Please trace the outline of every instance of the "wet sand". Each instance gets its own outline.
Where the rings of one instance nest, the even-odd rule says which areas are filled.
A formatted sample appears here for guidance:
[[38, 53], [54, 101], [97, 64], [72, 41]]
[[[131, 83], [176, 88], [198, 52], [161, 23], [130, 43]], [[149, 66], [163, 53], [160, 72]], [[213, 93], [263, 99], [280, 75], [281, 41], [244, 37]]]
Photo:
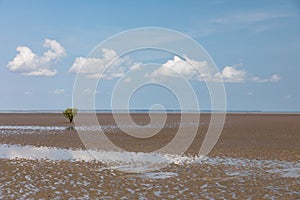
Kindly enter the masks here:
[[[13, 198], [22, 198], [26, 199], [30, 198], [41, 199], [39, 198], [52, 199], [68, 199], [72, 197], [78, 199], [176, 199], [219, 199], [223, 197], [226, 199], [271, 199], [299, 199], [299, 179], [291, 178], [282, 178], [278, 175], [258, 170], [248, 170], [240, 167], [234, 166], [227, 167], [223, 165], [209, 165], [203, 164], [183, 167], [171, 166], [156, 173], [163, 175], [166, 170], [168, 174], [172, 173], [176, 175], [166, 178], [158, 178], [150, 173], [141, 176], [137, 174], [127, 174], [119, 171], [106, 169], [101, 165], [96, 163], [76, 162], [61, 161], [57, 162], [18, 160], [8, 160], [0, 159], [1, 171], [0, 170], [1, 179], [1, 192], [0, 197]], [[235, 172], [240, 171], [248, 174], [240, 174]]]
[[[48, 199], [73, 197], [86, 199], [100, 197], [104, 198], [143, 199], [177, 198], [184, 199], [203, 199], [210, 198], [243, 199], [247, 198], [260, 199], [278, 198], [283, 199], [300, 199], [300, 192], [298, 188], [300, 181], [300, 176], [298, 176], [300, 168], [300, 114], [228, 114], [225, 125], [218, 143], [208, 156], [213, 160], [198, 164], [172, 165], [153, 173], [161, 174], [166, 177], [157, 178], [143, 174], [132, 174], [106, 168], [103, 163], [95, 162], [85, 162], [60, 160], [56, 161], [46, 160], [10, 159], [0, 159], [1, 170], [0, 175], [0, 198], [44, 198]], [[0, 114], [0, 126], [29, 126], [62, 127], [58, 130], [18, 130], [0, 129], [0, 144], [6, 144], [26, 146], [26, 145], [68, 148], [77, 149], [85, 149], [76, 131], [71, 128], [75, 124], [69, 124], [62, 114], [11, 114]], [[147, 140], [136, 139], [127, 136], [118, 129], [110, 129], [106, 132], [114, 143], [129, 151], [149, 152], [170, 142], [177, 130], [177, 126], [166, 126], [158, 135]], [[200, 147], [208, 127], [210, 114], [201, 114], [200, 123], [197, 135], [191, 147], [187, 150], [186, 155], [196, 155]], [[97, 115], [101, 125], [113, 125], [114, 123], [110, 114]], [[149, 115], [141, 114], [134, 114], [133, 117], [138, 124], [149, 124]], [[180, 121], [179, 114], [169, 114], [167, 124], [175, 124]], [[287, 166], [289, 170], [296, 170], [295, 174], [282, 176]], [[279, 173], [272, 173], [277, 170], [283, 170]], [[194, 116], [189, 114], [192, 122]]]
[[[292, 161], [297, 161], [300, 157], [300, 114], [227, 114], [225, 125], [218, 143], [209, 155], [214, 156], [222, 156], [257, 159], [272, 159]], [[65, 127], [65, 131], [32, 131], [26, 134], [0, 134], [0, 143], [5, 144], [14, 144], [55, 147], [74, 148], [85, 148], [76, 131], [71, 129], [75, 125], [70, 123], [60, 114], [0, 114], [0, 125], [23, 126], [58, 126]], [[169, 127], [162, 130], [157, 137], [153, 137], [149, 139], [136, 139], [128, 136], [117, 129], [111, 130], [108, 133], [111, 140], [116, 144], [129, 151], [136, 151], [147, 152], [152, 151], [170, 142], [176, 133], [177, 128]], [[199, 126], [198, 133], [192, 145], [186, 152], [192, 154], [197, 154], [207, 130], [210, 118], [210, 114], [201, 114], [200, 119], [201, 126]], [[112, 114], [99, 114], [98, 117], [101, 125], [114, 125]], [[145, 114], [134, 114], [133, 117], [138, 124], [145, 124], [149, 123], [149, 117]], [[176, 114], [170, 114], [166, 123], [180, 122], [180, 115]], [[193, 121], [193, 115], [191, 114], [191, 121]]]

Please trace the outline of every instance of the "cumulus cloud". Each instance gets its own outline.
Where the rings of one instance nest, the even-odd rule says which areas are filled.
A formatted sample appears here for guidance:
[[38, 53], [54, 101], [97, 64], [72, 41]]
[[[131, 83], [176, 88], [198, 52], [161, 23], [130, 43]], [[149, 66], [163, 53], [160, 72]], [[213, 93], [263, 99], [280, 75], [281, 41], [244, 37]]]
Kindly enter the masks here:
[[176, 56], [174, 56], [173, 60], [169, 60], [151, 74], [152, 77], [162, 76], [177, 77], [182, 75], [190, 79], [191, 79], [198, 74], [197, 73], [196, 70], [194, 70], [193, 66], [187, 63], [187, 62]]
[[246, 70], [242, 69], [237, 69], [236, 66], [227, 66], [220, 72], [222, 73], [218, 73], [214, 76], [218, 76], [223, 79], [224, 82], [233, 82], [231, 83], [245, 82], [247, 73]]
[[56, 89], [50, 92], [52, 94], [59, 95], [64, 93], [66, 91], [63, 89], [57, 88], [59, 89]]
[[238, 66], [227, 66], [220, 72], [216, 72], [209, 64], [206, 60], [198, 61], [190, 59], [187, 57], [183, 58], [186, 60], [184, 60], [176, 56], [171, 60], [169, 60], [160, 67], [153, 72], [149, 76], [153, 78], [163, 77], [167, 76], [168, 77], [177, 77], [182, 76], [189, 80], [195, 80], [210, 81], [217, 82], [222, 80], [225, 82], [244, 82], [246, 79], [247, 72], [242, 69], [240, 70], [236, 68]]
[[[195, 60], [191, 59], [186, 56], [182, 57], [174, 56], [172, 59], [168, 60], [152, 72], [145, 72], [145, 78], [155, 79], [183, 77], [188, 80], [208, 81], [215, 82], [221, 82], [219, 81], [234, 83], [240, 83], [248, 81], [257, 82], [278, 82], [281, 78], [279, 74], [273, 74], [270, 78], [264, 79], [257, 77], [249, 77], [248, 72], [244, 69], [241, 68], [241, 64], [226, 66], [219, 72], [219, 71], [211, 66], [207, 60]], [[141, 70], [144, 63], [136, 63], [127, 56], [125, 57], [120, 57], [113, 49], [102, 49], [102, 58], [91, 58], [77, 57], [68, 72], [85, 74], [86, 77], [91, 78], [96, 78], [111, 79], [123, 77], [129, 70]], [[125, 82], [129, 82], [133, 80], [129, 77]]]
[[174, 56], [172, 60], [169, 60], [165, 63], [159, 68], [154, 71], [150, 74], [147, 74], [147, 76], [152, 78], [167, 77], [177, 77], [182, 76], [186, 78], [186, 79], [195, 80], [199, 80], [204, 79], [206, 80], [211, 78], [211, 71], [209, 67], [208, 62], [204, 60], [202, 61], [197, 61], [190, 59], [186, 57], [184, 58], [185, 60], [182, 59], [177, 56]]
[[237, 69], [237, 66], [241, 66], [239, 65], [234, 65], [232, 66], [226, 66], [221, 72], [221, 73], [216, 74], [216, 76], [220, 76], [224, 82], [238, 83], [245, 82], [268, 83], [267, 82], [273, 83], [278, 82], [281, 80], [281, 76], [278, 74], [274, 74], [272, 75], [268, 78], [261, 78], [257, 76], [252, 76], [254, 77], [249, 76], [247, 71], [244, 69]]
[[66, 55], [65, 49], [55, 40], [45, 39], [43, 47], [50, 49], [49, 50], [44, 52], [43, 55], [40, 56], [32, 52], [32, 51], [29, 47], [23, 46], [18, 46], [16, 49], [18, 53], [12, 61], [11, 61], [7, 64], [7, 68], [11, 71], [20, 73], [24, 75], [31, 76], [54, 76], [57, 72], [57, 70], [51, 68], [60, 58]]
[[241, 64], [226, 66], [219, 72], [217, 72], [210, 66], [208, 62], [204, 60], [200, 61], [192, 60], [185, 56], [184, 60], [174, 55], [174, 58], [168, 61], [155, 70], [150, 74], [146, 74], [146, 77], [156, 78], [169, 77], [177, 77], [182, 76], [189, 80], [196, 80], [216, 82], [220, 82], [220, 81], [232, 83], [241, 83], [249, 81], [256, 82], [262, 82], [260, 83], [269, 82], [277, 82], [281, 80], [280, 74], [274, 74], [269, 78], [263, 79], [256, 76], [254, 77], [250, 77], [245, 69], [241, 69]]
[[102, 49], [102, 58], [91, 58], [77, 57], [72, 65], [69, 70], [69, 72], [86, 74], [87, 77], [92, 78], [97, 78], [101, 77], [106, 79], [110, 79], [122, 77], [125, 73], [126, 69], [130, 67], [138, 69], [139, 67], [137, 63], [133, 64], [132, 60], [127, 56], [123, 57], [119, 57], [117, 53], [113, 50], [109, 49]]

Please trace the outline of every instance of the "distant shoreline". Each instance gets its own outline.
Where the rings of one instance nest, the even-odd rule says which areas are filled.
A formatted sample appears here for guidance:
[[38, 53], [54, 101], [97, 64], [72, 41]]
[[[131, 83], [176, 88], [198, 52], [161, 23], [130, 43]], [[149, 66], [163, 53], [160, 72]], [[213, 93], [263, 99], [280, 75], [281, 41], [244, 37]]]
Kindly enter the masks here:
[[[190, 110], [151, 110], [141, 109], [137, 109], [135, 110], [94, 110], [82, 110], [79, 112], [86, 113], [95, 113], [99, 114], [104, 113], [139, 113], [143, 114], [148, 113], [172, 113], [176, 114], [181, 113], [187, 113], [196, 114], [200, 113], [205, 114], [218, 113], [239, 114], [300, 114], [300, 111], [271, 111], [251, 110], [232, 110], [222, 111], [202, 110], [198, 111]], [[1, 115], [2, 114], [9, 113], [19, 114], [18, 113], [22, 114], [31, 113], [45, 114], [56, 113], [61, 113], [64, 111], [62, 110], [0, 110]]]

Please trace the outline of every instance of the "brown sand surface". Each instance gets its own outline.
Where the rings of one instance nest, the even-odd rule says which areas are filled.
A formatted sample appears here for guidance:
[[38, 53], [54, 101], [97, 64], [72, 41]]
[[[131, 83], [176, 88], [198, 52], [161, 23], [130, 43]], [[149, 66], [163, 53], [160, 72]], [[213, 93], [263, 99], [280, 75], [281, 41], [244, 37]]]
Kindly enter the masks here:
[[[143, 174], [131, 174], [108, 168], [101, 163], [93, 162], [37, 160], [17, 159], [0, 159], [0, 199], [28, 199], [32, 198], [39, 199], [68, 199], [72, 197], [78, 199], [207, 199], [294, 199], [300, 199], [300, 176], [282, 176], [282, 172], [289, 170], [299, 170], [300, 146], [300, 114], [228, 114], [225, 125], [218, 143], [208, 157], [213, 158], [223, 158], [223, 161], [212, 161], [208, 163], [187, 165], [172, 165], [154, 172], [160, 174], [173, 174], [172, 176], [161, 178], [148, 177]], [[70, 124], [61, 114], [11, 114], [0, 114], [0, 126], [53, 126], [66, 127], [61, 130], [42, 131], [38, 130], [21, 130], [7, 134], [8, 130], [0, 130], [0, 144], [13, 144], [70, 148], [85, 148], [76, 131], [69, 128]], [[128, 136], [118, 129], [109, 130], [107, 133], [112, 141], [117, 145], [129, 151], [139, 151], [148, 152], [156, 149], [170, 142], [178, 128], [173, 126], [166, 126], [157, 136], [147, 139], [136, 139]], [[196, 137], [191, 147], [187, 150], [186, 154], [197, 154], [208, 127], [210, 114], [203, 114], [200, 119], [201, 123]], [[114, 125], [111, 114], [98, 115], [101, 125]], [[149, 117], [144, 114], [134, 114], [133, 117], [138, 124], [149, 124]], [[166, 124], [175, 124], [180, 121], [180, 114], [169, 114]], [[192, 123], [195, 115], [189, 114]], [[297, 166], [290, 169], [284, 168], [286, 166]], [[281, 170], [280, 174], [275, 172]], [[186, 130], [188, 135], [188, 126]]]
[[[234, 172], [242, 169], [230, 168], [222, 165], [216, 166], [206, 165], [180, 166], [182, 167], [171, 166], [162, 170], [157, 173], [169, 172], [177, 175], [164, 179], [144, 177], [138, 174], [129, 174], [114, 170], [106, 169], [100, 164], [96, 163], [77, 162], [61, 161], [11, 160], [0, 159], [0, 164], [1, 168], [0, 175], [1, 184], [0, 189], [0, 196], [4, 199], [71, 199], [164, 199], [271, 199], [299, 199], [299, 180], [292, 178], [283, 178], [274, 174], [254, 169], [246, 171], [247, 175], [234, 175]], [[228, 175], [230, 171], [233, 175]]]
[[[244, 158], [267, 159], [272, 159], [293, 161], [299, 160], [300, 152], [300, 114], [227, 114], [226, 121], [220, 139], [210, 155], [215, 156], [226, 156]], [[0, 143], [7, 144], [13, 144], [73, 148], [82, 148], [84, 147], [76, 131], [69, 128], [75, 124], [69, 124], [65, 118], [60, 114], [0, 114], [0, 125], [35, 126], [62, 126], [67, 129], [64, 131], [47, 131], [42, 132], [34, 131], [27, 134], [0, 134]], [[155, 150], [169, 143], [173, 138], [177, 131], [177, 127], [168, 127], [164, 129], [154, 137], [143, 139], [139, 139], [130, 137], [118, 129], [110, 130], [107, 134], [111, 140], [117, 145], [129, 151], [138, 151], [147, 152]], [[201, 114], [200, 119], [201, 125], [199, 126], [198, 133], [192, 145], [186, 153], [197, 154], [207, 130], [210, 118], [210, 114]], [[98, 114], [98, 118], [101, 125], [114, 125], [115, 123], [111, 114]], [[134, 114], [133, 117], [138, 124], [145, 124], [149, 123], [149, 117], [145, 114]], [[170, 114], [167, 119], [167, 123], [172, 124], [175, 122], [180, 122], [180, 115], [176, 114]], [[195, 116], [189, 114], [192, 122]], [[189, 128], [187, 126], [186, 131], [188, 135]]]

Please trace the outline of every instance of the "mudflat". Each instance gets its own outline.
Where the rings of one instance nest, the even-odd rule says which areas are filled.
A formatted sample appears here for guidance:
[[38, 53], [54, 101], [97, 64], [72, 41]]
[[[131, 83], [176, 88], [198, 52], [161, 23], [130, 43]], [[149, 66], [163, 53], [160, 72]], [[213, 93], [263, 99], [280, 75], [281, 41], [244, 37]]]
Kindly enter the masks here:
[[[80, 151], [84, 151], [85, 147], [73, 124], [68, 123], [62, 114], [22, 113], [0, 113], [0, 150], [0, 167], [0, 198], [43, 198], [47, 199], [62, 198], [72, 198], [93, 199], [97, 198], [132, 199], [175, 199], [207, 199], [211, 198], [242, 199], [250, 198], [255, 199], [300, 199], [299, 187], [300, 181], [300, 114], [227, 114], [223, 130], [217, 144], [205, 159], [196, 158], [209, 125], [211, 114], [201, 114], [197, 133], [192, 144], [182, 157], [175, 157], [174, 163], [155, 171], [136, 173], [129, 173], [109, 167], [106, 162], [99, 161], [54, 159], [51, 152], [62, 151], [72, 155]], [[143, 157], [148, 161], [148, 153], [160, 148], [172, 141], [178, 130], [181, 115], [174, 113], [168, 114], [166, 122], [164, 126], [157, 135], [145, 139], [130, 137], [117, 126], [112, 114], [107, 113], [96, 115], [105, 133], [113, 143], [132, 154], [123, 154], [124, 157], [132, 155], [129, 159], [137, 155], [133, 152], [144, 152]], [[150, 123], [149, 115], [139, 113], [131, 114], [134, 121], [142, 127]], [[188, 114], [189, 123], [183, 126], [188, 135], [190, 127], [195, 125], [199, 116], [194, 114]], [[43, 159], [36, 159], [36, 154], [45, 152], [51, 157]], [[29, 158], [27, 149], [34, 147], [33, 156]], [[159, 114], [152, 115], [159, 118]], [[113, 156], [107, 152], [108, 157]]]
[[[223, 130], [215, 148], [211, 151], [210, 155], [215, 156], [225, 156], [256, 159], [273, 159], [293, 161], [299, 160], [300, 152], [300, 114], [227, 114]], [[73, 128], [75, 124], [71, 124], [60, 114], [44, 114], [30, 113], [24, 114], [14, 113], [4, 114], [0, 114], [0, 126], [53, 126], [64, 127], [66, 130], [58, 130], [44, 131], [38, 130], [23, 134], [0, 134], [0, 143], [5, 144], [15, 144], [41, 146], [71, 148], [84, 148], [79, 136]], [[180, 114], [173, 113], [168, 115], [166, 123], [172, 125], [164, 128], [154, 137], [143, 139], [138, 139], [131, 137], [117, 128], [106, 131], [110, 139], [117, 145], [129, 151], [134, 151], [149, 152], [161, 147], [171, 141], [178, 129], [177, 125], [180, 123]], [[204, 137], [207, 131], [210, 119], [210, 114], [200, 114], [200, 123], [197, 134], [191, 146], [186, 152], [194, 155], [198, 153]], [[105, 126], [117, 126], [111, 113], [106, 113], [97, 115], [100, 125]], [[132, 114], [132, 117], [138, 125], [146, 125], [151, 121], [148, 114]], [[195, 121], [196, 115], [188, 114], [191, 122]], [[188, 127], [186, 129], [188, 135]]]

